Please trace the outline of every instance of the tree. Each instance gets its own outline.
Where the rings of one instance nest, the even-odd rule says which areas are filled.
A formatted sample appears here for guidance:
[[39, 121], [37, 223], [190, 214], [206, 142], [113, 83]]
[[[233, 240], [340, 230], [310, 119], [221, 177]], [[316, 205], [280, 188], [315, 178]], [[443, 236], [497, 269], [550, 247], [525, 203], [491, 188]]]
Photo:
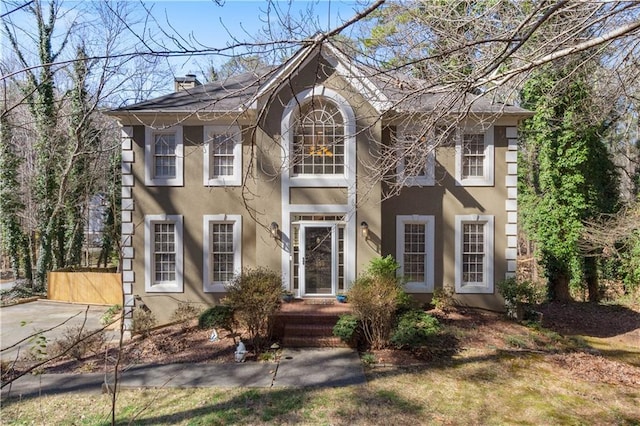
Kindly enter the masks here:
[[20, 187], [18, 180], [18, 168], [21, 162], [16, 152], [15, 145], [12, 135], [12, 125], [8, 115], [3, 112], [0, 116], [0, 231], [2, 246], [9, 255], [14, 278], [19, 279], [20, 273], [21, 255], [25, 238], [20, 225], [19, 213], [24, 207], [16, 188]]
[[587, 280], [590, 300], [597, 300], [598, 292], [596, 266], [592, 259], [583, 257], [578, 245], [583, 231], [583, 221], [601, 214], [615, 211], [618, 206], [618, 182], [614, 164], [603, 142], [603, 135], [610, 123], [603, 117], [596, 119], [592, 116], [594, 95], [586, 79], [588, 71], [577, 73], [573, 64], [565, 63], [546, 67], [526, 83], [523, 90], [523, 105], [536, 112], [535, 116], [525, 123], [523, 131], [524, 150], [525, 156], [521, 169], [521, 214], [525, 228], [537, 244], [539, 256], [549, 283], [549, 294], [553, 300], [570, 301], [570, 288], [579, 289]]

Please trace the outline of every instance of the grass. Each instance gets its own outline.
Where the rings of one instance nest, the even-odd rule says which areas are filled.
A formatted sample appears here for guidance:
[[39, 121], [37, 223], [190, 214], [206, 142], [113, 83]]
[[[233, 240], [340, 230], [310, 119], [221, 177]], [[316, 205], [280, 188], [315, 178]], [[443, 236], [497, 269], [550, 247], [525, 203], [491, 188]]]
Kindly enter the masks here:
[[[448, 361], [420, 368], [368, 370], [368, 385], [339, 388], [301, 389], [156, 389], [123, 391], [118, 395], [117, 424], [192, 425], [261, 424], [461, 424], [640, 424], [640, 389], [585, 381], [570, 376], [549, 365], [544, 356], [537, 354], [486, 353], [470, 351], [461, 353]], [[3, 401], [1, 423], [8, 425], [32, 424], [87, 425], [108, 425], [110, 420], [110, 395], [56, 395], [20, 400]]]

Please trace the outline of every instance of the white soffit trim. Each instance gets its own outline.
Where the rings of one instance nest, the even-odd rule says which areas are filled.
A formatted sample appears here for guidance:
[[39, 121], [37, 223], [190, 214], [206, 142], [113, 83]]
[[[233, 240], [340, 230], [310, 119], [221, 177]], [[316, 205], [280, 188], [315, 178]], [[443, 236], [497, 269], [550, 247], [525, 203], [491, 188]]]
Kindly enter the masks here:
[[376, 110], [380, 114], [390, 109], [393, 105], [386, 95], [367, 77], [366, 77], [358, 67], [352, 64], [349, 58], [335, 48], [330, 42], [324, 46], [329, 50], [333, 57], [326, 54], [324, 50], [321, 52], [323, 57], [336, 68], [337, 71], [346, 79], [348, 83], [365, 96], [367, 100]]

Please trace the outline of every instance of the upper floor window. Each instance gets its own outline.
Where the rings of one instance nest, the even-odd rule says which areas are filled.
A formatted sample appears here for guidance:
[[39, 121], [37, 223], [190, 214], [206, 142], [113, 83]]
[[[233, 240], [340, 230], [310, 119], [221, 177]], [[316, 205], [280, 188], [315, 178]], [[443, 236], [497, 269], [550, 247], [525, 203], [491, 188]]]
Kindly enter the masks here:
[[456, 178], [458, 185], [471, 186], [492, 186], [494, 183], [494, 153], [493, 126], [485, 131], [470, 129], [460, 131], [456, 140]]
[[493, 216], [483, 215], [456, 216], [455, 228], [456, 234], [456, 293], [493, 293], [493, 254], [494, 246], [493, 239], [494, 231], [493, 227], [494, 221]]
[[397, 136], [397, 145], [399, 160], [396, 172], [399, 180], [403, 185], [410, 186], [433, 186], [435, 182], [435, 148], [432, 140], [424, 130], [419, 127], [411, 127], [407, 126], [398, 129]]
[[209, 186], [237, 186], [241, 185], [242, 177], [242, 142], [240, 129], [236, 126], [205, 126], [204, 131], [204, 154], [203, 165], [204, 185]]
[[147, 127], [145, 131], [145, 184], [149, 186], [183, 186], [183, 133], [181, 125], [172, 128], [157, 130]]
[[183, 288], [183, 220], [181, 215], [146, 215], [145, 220], [145, 288], [147, 292], [181, 292]]
[[338, 108], [332, 103], [317, 97], [313, 97], [301, 107], [299, 115], [294, 126], [292, 166], [293, 174], [298, 175], [342, 175], [345, 170], [345, 144], [344, 123], [342, 115]]

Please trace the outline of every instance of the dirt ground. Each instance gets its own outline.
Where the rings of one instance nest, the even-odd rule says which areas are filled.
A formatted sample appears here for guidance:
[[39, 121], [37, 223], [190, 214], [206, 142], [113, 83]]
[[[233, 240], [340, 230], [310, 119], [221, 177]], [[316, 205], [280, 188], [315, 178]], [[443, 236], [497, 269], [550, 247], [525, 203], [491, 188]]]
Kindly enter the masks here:
[[[398, 367], [442, 363], [455, 357], [463, 357], [468, 353], [507, 353], [514, 356], [533, 354], [546, 357], [548, 362], [574, 376], [595, 382], [634, 385], [640, 385], [640, 310], [614, 305], [600, 305], [584, 303], [556, 304], [540, 305], [541, 322], [536, 325], [526, 325], [507, 319], [503, 314], [473, 309], [455, 309], [448, 312], [431, 311], [444, 326], [443, 331], [429, 346], [415, 351], [389, 349], [370, 352], [364, 359], [378, 366], [394, 366]], [[121, 368], [135, 364], [196, 363], [224, 363], [233, 362], [234, 343], [232, 338], [223, 336], [216, 342], [210, 341], [211, 330], [198, 330], [195, 321], [154, 330], [147, 338], [137, 336], [124, 344], [119, 361]], [[94, 353], [88, 351], [81, 360], [63, 357], [43, 366], [40, 370], [49, 373], [102, 371], [106, 368], [112, 369], [117, 360], [118, 348], [113, 347]], [[30, 362], [23, 360], [15, 364], [15, 373], [26, 367]], [[599, 350], [589, 343], [589, 339], [596, 339], [600, 344]], [[3, 365], [3, 375], [10, 369], [8, 365]], [[626, 358], [620, 357], [620, 353], [630, 355]]]

